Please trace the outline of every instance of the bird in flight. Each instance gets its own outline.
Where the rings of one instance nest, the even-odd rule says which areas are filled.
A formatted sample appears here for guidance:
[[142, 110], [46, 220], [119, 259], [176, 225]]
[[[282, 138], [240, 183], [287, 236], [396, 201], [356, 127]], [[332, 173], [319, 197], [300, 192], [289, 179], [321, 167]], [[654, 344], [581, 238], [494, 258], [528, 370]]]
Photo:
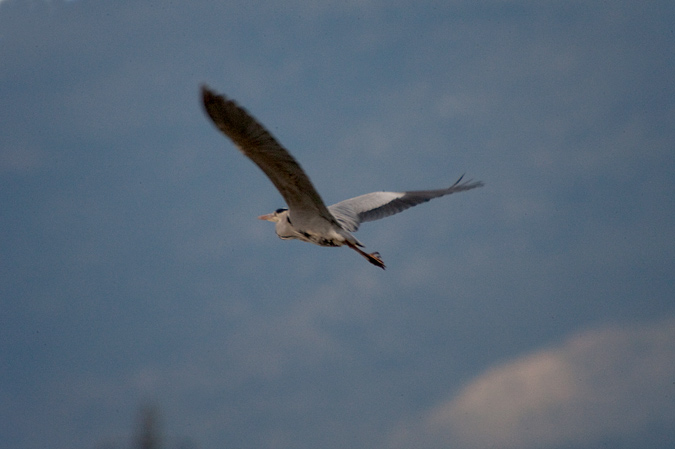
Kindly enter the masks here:
[[400, 192], [373, 192], [326, 206], [306, 174], [298, 163], [254, 117], [232, 100], [217, 94], [203, 86], [202, 91], [203, 106], [216, 127], [232, 140], [241, 152], [255, 163], [267, 176], [279, 191], [288, 206], [258, 218], [275, 223], [276, 234], [282, 239], [295, 239], [329, 247], [347, 246], [357, 252], [371, 263], [383, 269], [385, 265], [378, 252], [367, 253], [361, 249], [363, 245], [351, 233], [357, 231], [361, 223], [381, 219], [435, 198], [483, 186], [483, 182], [462, 181], [463, 175], [452, 186], [443, 189]]

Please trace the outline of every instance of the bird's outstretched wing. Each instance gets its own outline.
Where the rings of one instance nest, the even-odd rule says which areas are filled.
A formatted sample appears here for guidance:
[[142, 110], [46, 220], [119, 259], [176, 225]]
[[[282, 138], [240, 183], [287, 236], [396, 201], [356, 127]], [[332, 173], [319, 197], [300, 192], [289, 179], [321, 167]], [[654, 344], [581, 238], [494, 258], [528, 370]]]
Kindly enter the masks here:
[[470, 180], [462, 183], [463, 175], [451, 186], [445, 189], [399, 192], [375, 192], [342, 201], [328, 207], [329, 210], [344, 229], [350, 232], [356, 231], [361, 223], [380, 219], [403, 211], [409, 208], [438, 197], [472, 189], [483, 186], [483, 182]]
[[314, 217], [319, 216], [334, 223], [334, 218], [328, 211], [322, 199], [301, 167], [289, 152], [281, 146], [271, 134], [253, 117], [243, 108], [233, 101], [224, 96], [215, 94], [206, 87], [202, 85], [202, 98], [206, 112], [218, 128], [233, 141], [242, 153], [253, 161], [269, 178], [281, 194], [292, 213], [294, 217], [304, 215]]

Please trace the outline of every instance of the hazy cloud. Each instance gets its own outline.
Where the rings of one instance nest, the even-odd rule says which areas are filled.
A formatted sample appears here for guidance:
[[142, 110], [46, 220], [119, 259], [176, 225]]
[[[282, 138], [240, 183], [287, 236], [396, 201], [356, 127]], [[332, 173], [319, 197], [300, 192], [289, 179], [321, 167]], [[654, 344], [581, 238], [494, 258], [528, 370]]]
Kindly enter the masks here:
[[660, 322], [638, 326], [617, 326], [584, 332], [574, 335], [559, 346], [537, 352], [493, 368], [462, 388], [456, 397], [433, 408], [415, 425], [398, 433], [394, 439], [394, 446], [406, 447], [412, 441], [424, 441], [424, 447], [443, 447], [482, 448], [488, 447], [517, 448], [565, 447], [595, 443], [609, 436], [616, 437], [647, 429], [650, 425], [675, 415], [675, 319], [671, 318]]

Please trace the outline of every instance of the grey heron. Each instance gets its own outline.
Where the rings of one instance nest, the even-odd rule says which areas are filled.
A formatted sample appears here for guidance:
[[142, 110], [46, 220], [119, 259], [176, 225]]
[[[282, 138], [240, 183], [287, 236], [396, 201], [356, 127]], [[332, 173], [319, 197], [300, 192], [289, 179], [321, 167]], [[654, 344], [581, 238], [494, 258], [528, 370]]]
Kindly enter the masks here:
[[218, 129], [231, 139], [241, 152], [255, 163], [269, 178], [285, 200], [287, 207], [258, 218], [274, 222], [276, 234], [282, 239], [296, 239], [322, 246], [335, 247], [346, 245], [357, 252], [371, 263], [384, 270], [385, 266], [378, 252], [367, 253], [361, 249], [364, 245], [351, 234], [359, 228], [361, 223], [381, 219], [435, 198], [483, 186], [481, 181], [462, 181], [463, 175], [450, 187], [442, 189], [399, 192], [373, 192], [342, 201], [327, 207], [299, 164], [254, 117], [232, 100], [217, 94], [202, 85], [202, 99], [205, 110]]

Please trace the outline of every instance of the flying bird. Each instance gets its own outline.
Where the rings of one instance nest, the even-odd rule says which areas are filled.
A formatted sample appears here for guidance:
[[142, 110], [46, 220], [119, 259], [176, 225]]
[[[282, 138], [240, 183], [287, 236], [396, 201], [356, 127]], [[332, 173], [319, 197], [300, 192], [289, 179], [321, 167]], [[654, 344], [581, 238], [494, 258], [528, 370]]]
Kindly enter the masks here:
[[295, 239], [329, 247], [347, 246], [366, 258], [370, 263], [384, 269], [385, 265], [378, 252], [367, 253], [360, 248], [365, 246], [352, 235], [359, 227], [361, 223], [381, 219], [435, 198], [480, 187], [482, 182], [462, 181], [463, 175], [450, 187], [443, 189], [400, 192], [373, 192], [326, 206], [304, 171], [298, 163], [256, 119], [234, 101], [211, 91], [203, 85], [202, 90], [203, 105], [208, 115], [220, 131], [230, 138], [242, 153], [253, 161], [269, 178], [283, 197], [288, 206], [257, 218], [275, 223], [276, 234], [282, 239]]

